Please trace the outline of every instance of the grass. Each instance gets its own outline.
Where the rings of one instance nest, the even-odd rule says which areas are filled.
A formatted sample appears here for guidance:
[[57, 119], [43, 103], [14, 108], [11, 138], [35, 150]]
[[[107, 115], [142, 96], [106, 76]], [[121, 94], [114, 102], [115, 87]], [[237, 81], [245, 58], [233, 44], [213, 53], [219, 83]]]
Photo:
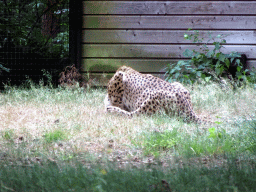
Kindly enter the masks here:
[[158, 114], [150, 116], [141, 115], [130, 119], [114, 114], [105, 114], [103, 101], [106, 93], [105, 89], [69, 89], [59, 88], [55, 89], [31, 85], [30, 88], [9, 88], [0, 94], [0, 191], [158, 191], [170, 191], [169, 187], [173, 191], [253, 191], [256, 187], [255, 159], [256, 149], [256, 123], [255, 116], [256, 110], [256, 88], [252, 85], [233, 90], [228, 85], [224, 87], [214, 84], [207, 85], [196, 85], [187, 88], [191, 91], [193, 105], [197, 115], [217, 123], [206, 125], [189, 124], [176, 117], [170, 117], [165, 114]]
[[[52, 163], [50, 163], [43, 166], [37, 164], [33, 166], [17, 166], [7, 169], [7, 166], [0, 166], [2, 174], [10, 177], [2, 177], [0, 185], [2, 191], [171, 191], [195, 191], [254, 191], [256, 185], [254, 180], [255, 176], [255, 163], [253, 168], [245, 164], [239, 166], [230, 162], [225, 168], [210, 168], [190, 166], [182, 168], [170, 169], [168, 168], [164, 170], [160, 167], [153, 168], [149, 170], [145, 168], [141, 169], [135, 168], [131, 168], [126, 170], [116, 169], [110, 166], [104, 167], [97, 166], [89, 169], [80, 164], [76, 167], [64, 165], [59, 166]], [[167, 186], [163, 185], [161, 181], [165, 181], [168, 185]]]

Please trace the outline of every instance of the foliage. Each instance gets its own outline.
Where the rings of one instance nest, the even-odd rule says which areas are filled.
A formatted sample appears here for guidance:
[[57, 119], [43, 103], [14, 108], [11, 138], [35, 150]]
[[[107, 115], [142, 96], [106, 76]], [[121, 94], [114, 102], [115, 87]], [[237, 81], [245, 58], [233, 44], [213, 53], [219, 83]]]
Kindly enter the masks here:
[[247, 80], [250, 82], [255, 84], [256, 82], [256, 69], [254, 66], [251, 70], [250, 68], [250, 71], [248, 75], [247, 76]]
[[60, 57], [63, 58], [67, 56], [68, 56], [69, 50], [69, 31], [64, 31], [66, 32], [62, 32], [58, 34], [56, 38], [52, 39], [53, 46], [51, 46], [50, 45], [49, 50], [53, 55], [57, 55], [60, 54]]
[[[167, 80], [172, 82], [173, 81], [179, 81], [183, 83], [187, 83], [191, 84], [195, 82], [199, 79], [202, 79], [207, 82], [210, 80], [218, 79], [224, 75], [224, 72], [228, 73], [230, 66], [236, 67], [236, 71], [235, 76], [239, 81], [240, 79], [247, 80], [251, 80], [245, 75], [248, 71], [247, 69], [243, 69], [243, 65], [239, 58], [242, 56], [236, 52], [233, 52], [229, 54], [224, 54], [221, 50], [226, 42], [224, 38], [228, 35], [218, 35], [215, 37], [212, 36], [211, 32], [208, 32], [208, 39], [206, 43], [203, 43], [204, 38], [199, 37], [201, 36], [198, 31], [194, 31], [194, 34], [184, 34], [184, 39], [193, 41], [193, 43], [197, 43], [199, 48], [198, 50], [191, 50], [187, 49], [183, 52], [183, 56], [190, 58], [192, 59], [187, 60], [181, 60], [177, 63], [171, 63], [167, 68]], [[208, 44], [213, 41], [214, 48], [211, 51]]]
[[[68, 33], [69, 23], [68, 14], [69, 10], [65, 8], [65, 4], [67, 5], [69, 1], [65, 0], [60, 1], [58, 0], [54, 1], [44, 0], [31, 0], [27, 1], [15, 0], [6, 0], [4, 1], [0, 1], [0, 24], [0, 43], [0, 47], [4, 47], [12, 45], [24, 47], [30, 47], [35, 52], [40, 53], [49, 57], [62, 57], [67, 56], [68, 52]], [[44, 34], [42, 30], [44, 26], [43, 18], [48, 16], [61, 21], [59, 35], [58, 33], [56, 37], [52, 37]]]

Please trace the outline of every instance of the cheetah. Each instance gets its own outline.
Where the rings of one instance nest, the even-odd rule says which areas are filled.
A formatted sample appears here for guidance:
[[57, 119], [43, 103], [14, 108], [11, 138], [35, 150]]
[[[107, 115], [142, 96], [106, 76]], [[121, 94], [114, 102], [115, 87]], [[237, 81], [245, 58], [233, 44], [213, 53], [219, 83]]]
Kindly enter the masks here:
[[149, 74], [142, 74], [135, 70], [131, 68], [126, 66], [121, 66], [116, 72], [113, 77], [109, 80], [108, 85], [108, 92], [105, 98], [105, 107], [107, 112], [115, 112], [126, 116], [131, 117], [136, 114], [152, 114], [158, 111], [163, 110], [169, 114], [176, 114], [188, 121], [192, 121], [197, 123], [201, 123], [202, 121], [195, 113], [193, 110], [189, 91], [181, 84], [177, 82], [171, 83], [165, 81], [157, 77], [153, 76]]

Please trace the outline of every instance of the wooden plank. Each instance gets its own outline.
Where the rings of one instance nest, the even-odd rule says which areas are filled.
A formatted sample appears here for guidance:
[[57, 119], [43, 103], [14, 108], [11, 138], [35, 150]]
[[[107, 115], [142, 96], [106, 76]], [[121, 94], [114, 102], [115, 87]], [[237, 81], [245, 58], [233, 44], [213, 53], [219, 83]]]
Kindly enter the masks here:
[[[86, 78], [89, 77], [91, 85], [92, 86], [98, 86], [96, 87], [101, 86], [99, 87], [107, 86], [108, 82], [114, 74], [115, 73], [106, 73], [108, 74], [104, 73], [85, 73], [83, 74]], [[151, 74], [153, 75], [160, 78], [164, 80], [166, 79], [166, 76], [163, 74]]]
[[[168, 30], [82, 30], [82, 42], [85, 43], [181, 43], [181, 44], [185, 43], [189, 43], [192, 41], [184, 40], [184, 33], [191, 34], [193, 33], [193, 31], [181, 30], [170, 31]], [[211, 31], [213, 38], [220, 34], [229, 35], [225, 38], [228, 44], [256, 44], [255, 31], [251, 30], [252, 31]], [[209, 38], [207, 31], [199, 31], [200, 36], [205, 38], [203, 43], [207, 42]], [[208, 42], [212, 43], [213, 41]]]
[[[182, 54], [186, 49], [195, 50], [199, 50], [199, 47], [195, 45], [151, 45], [135, 44], [137, 45], [131, 44], [84, 44], [82, 47], [82, 57], [91, 57], [108, 58], [106, 57], [115, 58], [123, 58], [121, 57], [130, 58], [185, 58]], [[225, 47], [221, 50], [225, 53], [230, 53], [233, 51], [246, 54], [248, 58], [255, 58], [256, 49], [256, 45], [225, 45]], [[214, 46], [211, 45], [208, 47], [212, 50]]]
[[87, 71], [96, 72], [114, 72], [120, 67], [124, 65], [131, 67], [139, 71], [146, 72], [164, 72], [164, 70], [168, 64], [172, 62], [176, 63], [179, 60], [165, 59], [160, 60], [156, 59], [83, 59], [82, 62], [82, 70], [83, 72]]
[[81, 74], [85, 76], [85, 78], [89, 78], [90, 80], [90, 85], [93, 86], [107, 86], [108, 82], [114, 74], [115, 73], [107, 73], [109, 74], [103, 73], [86, 73], [88, 72]]
[[[113, 73], [120, 67], [124, 65], [131, 67], [141, 72], [148, 73], [161, 73], [165, 72], [165, 68], [171, 63], [176, 63], [180, 60], [174, 59], [82, 59], [82, 72], [85, 72], [89, 71], [93, 73], [96, 72], [109, 73]], [[247, 66], [250, 70], [253, 66], [254, 67], [256, 68], [256, 60], [248, 60], [247, 62]]]
[[124, 15], [126, 14], [141, 15], [145, 14], [168, 15], [188, 15], [207, 14], [218, 15], [222, 14], [235, 15], [239, 14], [240, 15], [244, 15], [255, 14], [256, 6], [256, 2], [250, 1], [235, 2], [207, 1], [187, 2], [189, 1], [153, 1], [155, 2], [149, 1], [83, 1], [83, 14], [120, 14]]
[[[162, 66], [166, 67], [165, 63], [170, 62], [166, 60], [157, 60], [157, 62], [154, 66], [150, 66], [150, 64], [146, 65], [142, 61], [141, 63], [137, 60], [138, 61], [138, 65], [134, 65], [134, 62], [132, 61], [130, 66], [128, 62], [132, 60], [128, 60], [126, 64], [126, 65], [134, 68], [134, 69], [139, 71], [145, 73], [151, 74], [158, 77], [162, 79], [165, 79], [166, 77], [164, 74], [164, 70], [159, 71], [159, 74], [155, 73], [156, 71], [152, 71], [155, 72], [153, 73], [147, 70], [151, 67], [153, 68], [155, 67], [160, 69], [159, 66], [160, 63], [160, 66], [162, 61]], [[89, 76], [90, 79], [92, 79], [92, 84], [98, 86], [107, 86], [107, 84], [109, 80], [114, 74], [114, 72], [108, 73], [104, 72], [98, 73], [92, 72], [86, 73], [82, 73], [87, 77]], [[249, 60], [247, 63], [250, 69], [251, 68], [254, 66], [256, 69], [256, 60]], [[87, 63], [83, 60], [84, 62], [82, 63]]]
[[190, 28], [197, 29], [226, 29], [230, 30], [235, 29], [239, 30], [240, 29], [256, 29], [256, 16], [83, 16], [83, 28], [92, 29], [108, 29], [106, 28], [113, 29], [186, 29]]

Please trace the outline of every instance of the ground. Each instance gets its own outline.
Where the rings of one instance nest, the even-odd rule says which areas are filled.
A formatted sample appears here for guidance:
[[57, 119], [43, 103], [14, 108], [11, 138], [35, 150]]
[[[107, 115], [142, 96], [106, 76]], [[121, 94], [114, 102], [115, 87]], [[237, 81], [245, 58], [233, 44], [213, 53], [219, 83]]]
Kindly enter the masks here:
[[[79, 162], [84, 166], [89, 168], [94, 164], [106, 165], [110, 162], [114, 162], [119, 168], [130, 167], [145, 167], [151, 170], [155, 167], [161, 166], [157, 170], [179, 167], [183, 169], [187, 166], [206, 167], [210, 170], [214, 167], [221, 167], [228, 163], [227, 154], [232, 153], [239, 166], [243, 164], [251, 166], [254, 156], [253, 148], [254, 144], [252, 128], [254, 125], [256, 100], [254, 98], [256, 91], [253, 86], [234, 90], [227, 88], [223, 88], [215, 84], [201, 85], [187, 86], [190, 91], [195, 112], [200, 115], [215, 117], [217, 121], [215, 125], [206, 128], [197, 124], [183, 122], [177, 117], [164, 114], [142, 115], [131, 118], [105, 113], [103, 100], [106, 94], [106, 89], [66, 89], [62, 88], [52, 89], [45, 87], [33, 87], [29, 89], [10, 89], [0, 95], [0, 145], [1, 149], [0, 156], [0, 166], [5, 165], [0, 170], [11, 171], [21, 171], [17, 168], [38, 165], [46, 166], [48, 162], [56, 163], [58, 167], [69, 166], [75, 166], [75, 162]], [[237, 184], [237, 177], [233, 175], [234, 182], [230, 180], [224, 185]], [[194, 170], [190, 177], [201, 177]], [[185, 185], [171, 185], [171, 180], [166, 177], [172, 188]], [[107, 174], [110, 168], [104, 168], [102, 172]], [[13, 179], [10, 185], [2, 184], [8, 187], [13, 186]], [[6, 165], [14, 168], [3, 169]], [[234, 170], [234, 174], [241, 173]], [[176, 175], [182, 174], [179, 170]], [[52, 178], [51, 173], [47, 177]], [[182, 179], [176, 182], [182, 182]]]

